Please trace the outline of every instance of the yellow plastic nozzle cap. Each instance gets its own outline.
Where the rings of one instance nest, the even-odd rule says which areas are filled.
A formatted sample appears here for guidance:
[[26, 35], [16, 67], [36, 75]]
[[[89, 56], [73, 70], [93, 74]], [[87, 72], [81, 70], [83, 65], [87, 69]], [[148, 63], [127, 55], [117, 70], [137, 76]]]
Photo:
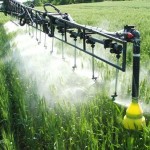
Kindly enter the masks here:
[[143, 125], [144, 126], [146, 125], [145, 118], [143, 115], [143, 112], [139, 104], [140, 103], [134, 102], [132, 102], [127, 109], [126, 114], [123, 121], [123, 124], [126, 129], [139, 130], [143, 129]]

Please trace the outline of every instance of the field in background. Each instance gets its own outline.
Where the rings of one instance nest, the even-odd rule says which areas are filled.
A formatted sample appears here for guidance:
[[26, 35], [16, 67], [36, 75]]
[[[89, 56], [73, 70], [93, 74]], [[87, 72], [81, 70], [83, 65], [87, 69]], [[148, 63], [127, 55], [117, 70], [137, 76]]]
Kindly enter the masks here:
[[[85, 149], [92, 150], [127, 150], [137, 149], [144, 150], [149, 150], [150, 136], [150, 132], [149, 115], [146, 116], [147, 120], [147, 127], [144, 127], [143, 131], [129, 131], [124, 129], [121, 124], [123, 116], [125, 115], [125, 109], [113, 103], [107, 94], [107, 91], [97, 94], [96, 96], [85, 103], [73, 104], [62, 102], [61, 103], [57, 102], [53, 107], [47, 108], [47, 104], [45, 103], [44, 98], [40, 98], [37, 94], [35, 89], [34, 82], [27, 79], [22, 78], [18, 72], [16, 65], [12, 59], [5, 60], [11, 56], [11, 48], [9, 43], [7, 42], [14, 37], [11, 35], [7, 35], [2, 25], [0, 27], [1, 38], [2, 37], [0, 45], [4, 53], [1, 54], [0, 69], [1, 94], [0, 99], [0, 117], [1, 121], [0, 128], [0, 145], [1, 149], [7, 149], [11, 150], [16, 149], [42, 150], [40, 149], [50, 150], [48, 149], [64, 150], [68, 149], [73, 150], [81, 150]], [[145, 99], [145, 102], [149, 103], [150, 97], [150, 88], [148, 78], [146, 78], [150, 72], [149, 60], [150, 54], [149, 48], [150, 30], [148, 25], [150, 24], [150, 16], [149, 12], [150, 2], [143, 1], [135, 2], [108, 2], [98, 3], [65, 5], [59, 7], [62, 12], [68, 12], [78, 23], [91, 25], [101, 27], [110, 31], [122, 29], [125, 24], [135, 24], [141, 33], [141, 41], [142, 46], [141, 50], [142, 68], [146, 69], [146, 74], [140, 83], [141, 97]], [[132, 51], [128, 50], [128, 56], [129, 68], [132, 57]], [[3, 21], [4, 17], [3, 15], [0, 20]]]

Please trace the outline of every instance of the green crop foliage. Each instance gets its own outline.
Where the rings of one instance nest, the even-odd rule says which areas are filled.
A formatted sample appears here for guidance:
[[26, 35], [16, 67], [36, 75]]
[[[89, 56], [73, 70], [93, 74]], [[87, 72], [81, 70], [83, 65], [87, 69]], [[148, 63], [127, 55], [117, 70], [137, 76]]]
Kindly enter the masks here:
[[[39, 97], [36, 91], [36, 83], [20, 74], [16, 67], [18, 62], [13, 61], [12, 59], [9, 60], [5, 59], [11, 56], [11, 51], [10, 42], [15, 35], [6, 34], [3, 25], [9, 18], [0, 13], [0, 92], [0, 149], [17, 150], [81, 150], [85, 149], [90, 150], [150, 150], [150, 124], [149, 122], [150, 118], [149, 114], [145, 114], [147, 125], [142, 131], [133, 131], [125, 130], [122, 125], [122, 120], [126, 109], [112, 102], [107, 91], [108, 87], [104, 87], [95, 97], [90, 98], [85, 102], [74, 104], [70, 103], [66, 100], [57, 100], [54, 105], [48, 105], [44, 98]], [[59, 7], [62, 12], [68, 12], [78, 23], [91, 25], [101, 27], [110, 31], [122, 29], [127, 24], [135, 24], [141, 33], [141, 44], [142, 66], [145, 65], [146, 75], [142, 79], [140, 83], [140, 96], [144, 102], [149, 103], [150, 97], [150, 92], [149, 79], [147, 76], [150, 72], [149, 62], [148, 62], [150, 55], [149, 50], [150, 46], [149, 41], [150, 30], [148, 25], [150, 24], [150, 15], [149, 13], [150, 1], [129, 1], [121, 2], [123, 1], [115, 2], [109, 1], [109, 2], [82, 4], [76, 4], [60, 6]], [[110, 72], [109, 68], [102, 64], [97, 63], [97, 67], [104, 69], [106, 69], [106, 73], [103, 75], [103, 79], [110, 81], [112, 75]], [[132, 58], [131, 47], [128, 50], [128, 55], [129, 68]], [[54, 84], [50, 88], [54, 94], [57, 94], [57, 90]]]

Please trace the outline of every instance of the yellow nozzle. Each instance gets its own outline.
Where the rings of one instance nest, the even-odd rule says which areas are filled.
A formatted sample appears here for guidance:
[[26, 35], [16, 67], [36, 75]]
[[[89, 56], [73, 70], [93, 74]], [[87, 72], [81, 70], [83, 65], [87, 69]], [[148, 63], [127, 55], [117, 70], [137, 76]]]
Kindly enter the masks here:
[[127, 129], [136, 130], [134, 129], [140, 130], [146, 125], [145, 118], [143, 115], [143, 112], [138, 102], [135, 102], [133, 100], [129, 106], [126, 111], [126, 115], [124, 117], [123, 124], [126, 129]]

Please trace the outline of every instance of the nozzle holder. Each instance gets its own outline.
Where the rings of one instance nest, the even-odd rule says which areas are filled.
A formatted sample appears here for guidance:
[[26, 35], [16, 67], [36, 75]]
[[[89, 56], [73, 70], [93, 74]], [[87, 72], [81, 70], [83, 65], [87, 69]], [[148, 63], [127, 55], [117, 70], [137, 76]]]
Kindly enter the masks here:
[[73, 38], [75, 39], [73, 40], [77, 40], [78, 33], [77, 33], [73, 31], [70, 32], [70, 37]]
[[91, 36], [87, 36], [86, 44], [87, 42], [87, 44], [91, 44], [91, 46], [93, 49], [95, 45], [95, 41], [91, 38], [89, 37]]
[[104, 41], [103, 39], [104, 45], [105, 50], [106, 48], [110, 48], [111, 44], [112, 44], [112, 40], [110, 39], [105, 39]]
[[133, 25], [127, 25], [125, 26], [124, 27], [124, 31], [127, 32], [133, 32], [131, 31], [135, 30], [135, 26]]
[[118, 45], [117, 43], [112, 43], [111, 46], [110, 53], [119, 54], [123, 53], [122, 52], [122, 45]]

